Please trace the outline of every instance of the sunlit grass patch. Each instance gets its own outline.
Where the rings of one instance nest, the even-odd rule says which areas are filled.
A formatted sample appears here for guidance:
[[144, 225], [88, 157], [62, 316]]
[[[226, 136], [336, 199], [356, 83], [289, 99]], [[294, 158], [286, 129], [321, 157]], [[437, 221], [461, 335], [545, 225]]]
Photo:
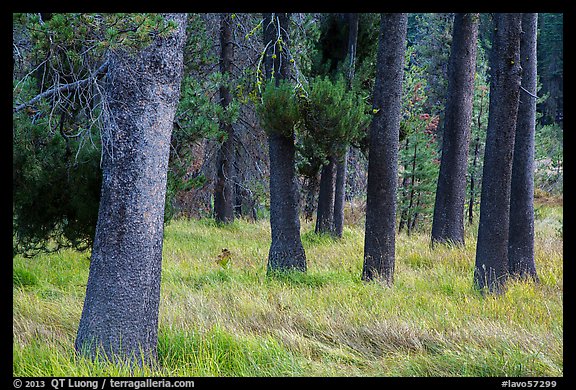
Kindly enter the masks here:
[[300, 370], [299, 363], [290, 351], [275, 339], [269, 336], [257, 336], [234, 334], [216, 325], [202, 332], [166, 330], [162, 328], [159, 337], [159, 360], [170, 376], [274, 376], [297, 375]]

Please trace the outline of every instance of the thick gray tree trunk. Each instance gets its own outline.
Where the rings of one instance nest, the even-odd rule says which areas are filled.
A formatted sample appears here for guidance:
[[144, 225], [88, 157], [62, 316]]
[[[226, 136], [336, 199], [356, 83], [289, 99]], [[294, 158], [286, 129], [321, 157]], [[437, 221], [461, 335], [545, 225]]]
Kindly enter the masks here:
[[362, 275], [362, 280], [371, 280], [377, 278], [388, 284], [392, 284], [395, 264], [395, 232], [398, 150], [404, 58], [406, 44], [407, 14], [403, 13], [394, 14], [382, 14], [376, 68], [376, 77], [373, 102], [374, 109], [378, 110], [371, 123], [369, 139], [369, 152], [364, 261]]
[[[298, 208], [299, 204], [299, 196], [295, 170], [295, 155], [294, 134], [289, 137], [275, 133], [269, 133], [268, 138], [270, 165], [270, 217], [272, 241], [269, 253], [267, 269], [268, 272], [293, 270], [306, 271], [306, 258], [300, 235], [300, 224]], [[284, 13], [271, 14], [266, 12], [263, 16], [264, 36], [264, 46], [268, 45], [264, 60], [266, 78], [270, 79], [273, 73], [277, 85], [281, 79], [290, 79], [290, 62], [287, 56], [289, 20], [289, 15]], [[278, 41], [281, 37], [283, 50], [280, 51]], [[272, 58], [275, 52], [277, 58]]]
[[[234, 138], [234, 131], [231, 123], [220, 123], [220, 129], [227, 134], [227, 137], [220, 147], [219, 155], [217, 161], [217, 178], [214, 190], [214, 212], [215, 220], [222, 223], [231, 223], [234, 219], [234, 188], [232, 179], [235, 153]], [[232, 62], [234, 53], [233, 49], [232, 32], [232, 24], [231, 13], [220, 14], [220, 43], [221, 47], [220, 68], [220, 73], [230, 75], [232, 68]], [[225, 110], [231, 102], [232, 97], [228, 87], [224, 85], [220, 87], [220, 103]]]
[[516, 128], [511, 183], [510, 219], [508, 253], [509, 267], [510, 274], [524, 278], [528, 277], [538, 281], [535, 263], [534, 252], [534, 160], [536, 112], [536, 99], [529, 94], [536, 95], [537, 81], [537, 45], [537, 25], [538, 13], [524, 13], [522, 17], [522, 35], [520, 45], [520, 62], [522, 69], [522, 74], [520, 98]]
[[454, 18], [453, 35], [448, 71], [448, 93], [445, 114], [441, 161], [437, 185], [431, 237], [432, 243], [441, 242], [448, 242], [464, 246], [464, 208], [466, 192], [466, 182], [469, 142], [469, 137], [471, 129], [475, 71], [476, 67], [476, 54], [479, 19], [479, 14], [473, 13], [457, 13]]
[[100, 205], [84, 305], [75, 344], [76, 350], [93, 358], [100, 354], [110, 359], [139, 364], [153, 364], [157, 357], [157, 339], [163, 236], [163, 222], [169, 149], [174, 115], [179, 100], [183, 63], [183, 47], [185, 39], [186, 14], [168, 14], [167, 19], [176, 21], [179, 27], [166, 38], [157, 37], [151, 45], [135, 54], [119, 49], [109, 52], [109, 67], [103, 100], [107, 104], [104, 114], [105, 125], [102, 131], [103, 155], [102, 159], [103, 179]]
[[491, 73], [489, 113], [484, 160], [478, 234], [474, 280], [476, 286], [483, 291], [494, 293], [503, 293], [508, 272], [508, 249], [511, 181], [513, 152], [520, 90], [520, 56], [521, 14], [507, 13], [495, 13], [494, 18], [494, 34], [491, 58]]

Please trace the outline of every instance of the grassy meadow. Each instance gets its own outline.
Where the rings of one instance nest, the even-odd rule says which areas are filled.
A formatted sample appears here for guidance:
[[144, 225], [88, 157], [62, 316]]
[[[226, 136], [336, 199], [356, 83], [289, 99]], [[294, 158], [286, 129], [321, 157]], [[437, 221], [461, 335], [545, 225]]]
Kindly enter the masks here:
[[[89, 254], [66, 250], [33, 258], [15, 257], [13, 264], [13, 376], [440, 376], [563, 376], [563, 214], [561, 205], [544, 203], [536, 206], [536, 262], [541, 284], [513, 281], [504, 295], [483, 297], [472, 286], [477, 227], [467, 227], [466, 245], [462, 248], [443, 246], [430, 250], [428, 231], [397, 235], [395, 283], [391, 288], [372, 282], [361, 282], [364, 234], [362, 222], [347, 225], [341, 241], [313, 234], [314, 224], [303, 222], [301, 231], [308, 262], [308, 273], [266, 277], [266, 263], [270, 240], [269, 222], [265, 220], [254, 223], [242, 220], [221, 228], [211, 220], [174, 220], [165, 228], [165, 234], [159, 330], [159, 367], [143, 367], [135, 372], [127, 368], [100, 361], [93, 362], [75, 355], [73, 345], [82, 308], [89, 267]], [[231, 254], [223, 262], [220, 254], [225, 247]]]

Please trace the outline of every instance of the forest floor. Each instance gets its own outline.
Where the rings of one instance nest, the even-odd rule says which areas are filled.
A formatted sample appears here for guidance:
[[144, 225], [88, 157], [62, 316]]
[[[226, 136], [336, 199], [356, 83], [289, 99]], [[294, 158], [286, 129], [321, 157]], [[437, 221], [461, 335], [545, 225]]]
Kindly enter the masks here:
[[[563, 212], [561, 203], [546, 202], [536, 205], [536, 263], [541, 283], [511, 282], [505, 295], [482, 297], [472, 285], [477, 226], [467, 226], [466, 246], [462, 248], [443, 246], [430, 249], [428, 231], [398, 234], [395, 282], [392, 288], [360, 281], [364, 236], [362, 224], [347, 226], [341, 241], [313, 234], [313, 223], [303, 223], [301, 232], [308, 263], [308, 273], [266, 277], [266, 262], [270, 241], [269, 222], [264, 220], [253, 223], [241, 220], [220, 228], [211, 220], [174, 220], [165, 228], [165, 236], [159, 328], [159, 368], [142, 368], [136, 372], [106, 362], [91, 362], [74, 354], [73, 346], [82, 308], [89, 266], [89, 254], [67, 250], [30, 259], [15, 257], [13, 263], [13, 376], [451, 376], [563, 376]], [[223, 249], [230, 251], [228, 256], [222, 256]]]

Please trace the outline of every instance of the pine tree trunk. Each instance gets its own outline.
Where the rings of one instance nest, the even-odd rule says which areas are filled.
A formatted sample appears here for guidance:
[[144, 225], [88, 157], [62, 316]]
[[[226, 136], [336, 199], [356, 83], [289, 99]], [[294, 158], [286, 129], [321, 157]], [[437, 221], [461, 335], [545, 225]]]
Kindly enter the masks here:
[[[341, 238], [343, 233], [344, 221], [344, 212], [346, 189], [347, 168], [348, 158], [348, 145], [343, 145], [343, 155], [337, 159], [336, 168], [335, 196], [334, 205], [334, 211], [333, 234], [336, 237]], [[348, 89], [352, 88], [352, 82], [354, 77], [355, 69], [356, 52], [358, 31], [359, 14], [355, 13], [348, 13], [348, 20], [349, 26], [347, 55], [349, 60], [348, 71], [346, 76]]]
[[167, 38], [158, 37], [152, 44], [135, 55], [121, 49], [109, 51], [110, 62], [103, 99], [106, 103], [102, 136], [103, 153], [102, 158], [103, 180], [97, 225], [92, 253], [85, 301], [75, 343], [76, 350], [92, 358], [100, 354], [114, 361], [127, 361], [132, 364], [153, 364], [157, 358], [157, 340], [163, 236], [165, 195], [170, 142], [174, 116], [179, 99], [183, 64], [183, 47], [185, 39], [186, 14], [171, 14], [166, 17], [177, 22], [179, 27]]
[[334, 215], [335, 186], [336, 176], [336, 161], [334, 157], [331, 157], [328, 163], [323, 166], [321, 172], [320, 187], [318, 199], [317, 216], [315, 229], [315, 233], [325, 233], [332, 234], [333, 229]]
[[242, 207], [243, 203], [242, 188], [237, 182], [234, 186], [235, 192], [234, 207], [235, 217], [239, 217], [243, 216], [243, 211]]
[[441, 242], [448, 242], [464, 246], [464, 209], [466, 193], [466, 179], [470, 130], [471, 126], [474, 89], [474, 78], [476, 66], [476, 53], [479, 19], [479, 15], [472, 13], [457, 13], [454, 18], [453, 35], [448, 73], [448, 93], [444, 123], [444, 131], [442, 145], [442, 154], [437, 185], [431, 237], [432, 243]]
[[418, 193], [415, 207], [416, 211], [414, 213], [412, 218], [411, 229], [413, 232], [416, 228], [417, 230], [419, 216], [419, 212], [416, 210], [419, 210], [421, 198], [421, 193]]
[[267, 272], [274, 271], [293, 270], [306, 271], [306, 259], [300, 236], [300, 224], [298, 212], [298, 194], [296, 186], [296, 179], [294, 169], [294, 161], [295, 149], [293, 140], [277, 134], [273, 134], [268, 136], [270, 159], [270, 219], [272, 234], [272, 241], [269, 253]]
[[415, 171], [416, 173], [417, 151], [417, 141], [414, 144], [414, 152], [412, 156], [412, 174], [410, 179], [410, 183], [409, 202], [407, 210], [407, 233], [409, 237], [412, 229], [412, 218], [414, 206], [414, 201], [416, 184]]
[[500, 293], [504, 291], [505, 283], [508, 273], [508, 237], [510, 206], [510, 189], [512, 169], [512, 162], [520, 88], [520, 56], [521, 14], [498, 13], [494, 15], [495, 27], [491, 60], [491, 75], [489, 113], [484, 161], [476, 258], [474, 277], [475, 284], [479, 289], [493, 293]]
[[[521, 89], [516, 128], [511, 183], [510, 219], [508, 253], [510, 274], [524, 278], [528, 277], [538, 281], [535, 264], [534, 251], [534, 162], [536, 111], [536, 99]], [[524, 13], [522, 17], [522, 36], [520, 46], [522, 77], [521, 86], [535, 96], [537, 84], [536, 72], [537, 13]]]
[[374, 109], [378, 110], [371, 123], [369, 139], [369, 156], [364, 259], [362, 280], [378, 279], [389, 285], [393, 283], [395, 260], [395, 232], [398, 150], [404, 57], [406, 44], [407, 14], [403, 13], [382, 14], [381, 19], [373, 104]]
[[346, 146], [343, 158], [337, 160], [336, 165], [335, 192], [333, 219], [333, 228], [332, 232], [335, 237], [341, 238], [343, 233], [344, 219], [344, 212], [346, 189], [347, 166], [348, 150]]
[[[332, 231], [334, 237], [342, 238], [342, 234], [344, 230], [344, 205], [346, 202], [346, 177], [348, 173], [348, 145], [342, 145], [343, 155], [338, 157], [336, 163], [336, 182], [334, 192], [334, 221]], [[352, 81], [354, 77], [356, 58], [356, 49], [358, 38], [358, 26], [359, 14], [355, 13], [348, 13], [348, 40], [347, 45], [348, 71], [346, 75], [347, 86], [348, 90], [352, 88]]]
[[[468, 211], [468, 218], [469, 224], [473, 224], [473, 211], [474, 205], [476, 201], [477, 185], [476, 181], [477, 177], [477, 170], [478, 160], [480, 148], [480, 136], [477, 136], [475, 140], [474, 151], [474, 155], [473, 159], [471, 172], [470, 177], [470, 195]], [[484, 93], [480, 94], [479, 111], [476, 120], [476, 125], [479, 132], [482, 128], [482, 119], [484, 107]]]
[[245, 182], [245, 178], [243, 173], [240, 168], [245, 164], [245, 158], [240, 151], [241, 147], [241, 142], [234, 142], [234, 162], [233, 166], [234, 172], [234, 206], [233, 206], [235, 217], [241, 217], [245, 215], [243, 208], [244, 194], [245, 190], [240, 183]]
[[[231, 123], [220, 123], [220, 129], [227, 134], [227, 138], [221, 145], [217, 162], [217, 178], [214, 190], [214, 212], [215, 220], [222, 223], [231, 223], [234, 219], [234, 189], [232, 177], [235, 153], [233, 127]], [[221, 73], [230, 75], [232, 68], [233, 52], [232, 29], [231, 14], [227, 13], [220, 16], [220, 43], [221, 47], [220, 70]], [[232, 98], [228, 87], [224, 85], [220, 87], [220, 103], [225, 110], [231, 102]]]
[[[306, 258], [300, 235], [300, 225], [298, 209], [299, 202], [295, 168], [295, 155], [294, 134], [290, 137], [274, 133], [269, 133], [268, 138], [270, 165], [270, 219], [272, 240], [268, 258], [267, 272], [291, 270], [306, 271]], [[266, 77], [270, 79], [273, 73], [277, 83], [282, 79], [289, 79], [290, 75], [289, 61], [287, 57], [289, 16], [283, 13], [275, 14], [263, 14], [264, 22], [264, 46], [270, 43], [266, 52], [264, 61]], [[276, 58], [272, 57], [274, 46], [278, 45], [278, 31], [281, 35], [283, 51], [276, 47]]]
[[[402, 208], [399, 220], [398, 234], [402, 231], [406, 225], [408, 216], [408, 208], [404, 206], [407, 201], [409, 192], [408, 189], [408, 185], [409, 179], [405, 172], [408, 170], [408, 165], [407, 163], [403, 165], [404, 173], [402, 177], [401, 187], [399, 192], [401, 197], [400, 203]], [[407, 135], [405, 143], [403, 148], [407, 151], [409, 147], [409, 138]]]
[[474, 155], [471, 172], [470, 179], [470, 196], [468, 208], [468, 220], [469, 224], [473, 224], [473, 209], [476, 195], [475, 190], [476, 173], [477, 161], [479, 152], [479, 148], [480, 140], [478, 136], [475, 140]]
[[306, 193], [306, 199], [304, 209], [304, 216], [306, 221], [313, 221], [314, 206], [316, 198], [316, 194], [318, 191], [319, 184], [318, 175], [308, 177]]

